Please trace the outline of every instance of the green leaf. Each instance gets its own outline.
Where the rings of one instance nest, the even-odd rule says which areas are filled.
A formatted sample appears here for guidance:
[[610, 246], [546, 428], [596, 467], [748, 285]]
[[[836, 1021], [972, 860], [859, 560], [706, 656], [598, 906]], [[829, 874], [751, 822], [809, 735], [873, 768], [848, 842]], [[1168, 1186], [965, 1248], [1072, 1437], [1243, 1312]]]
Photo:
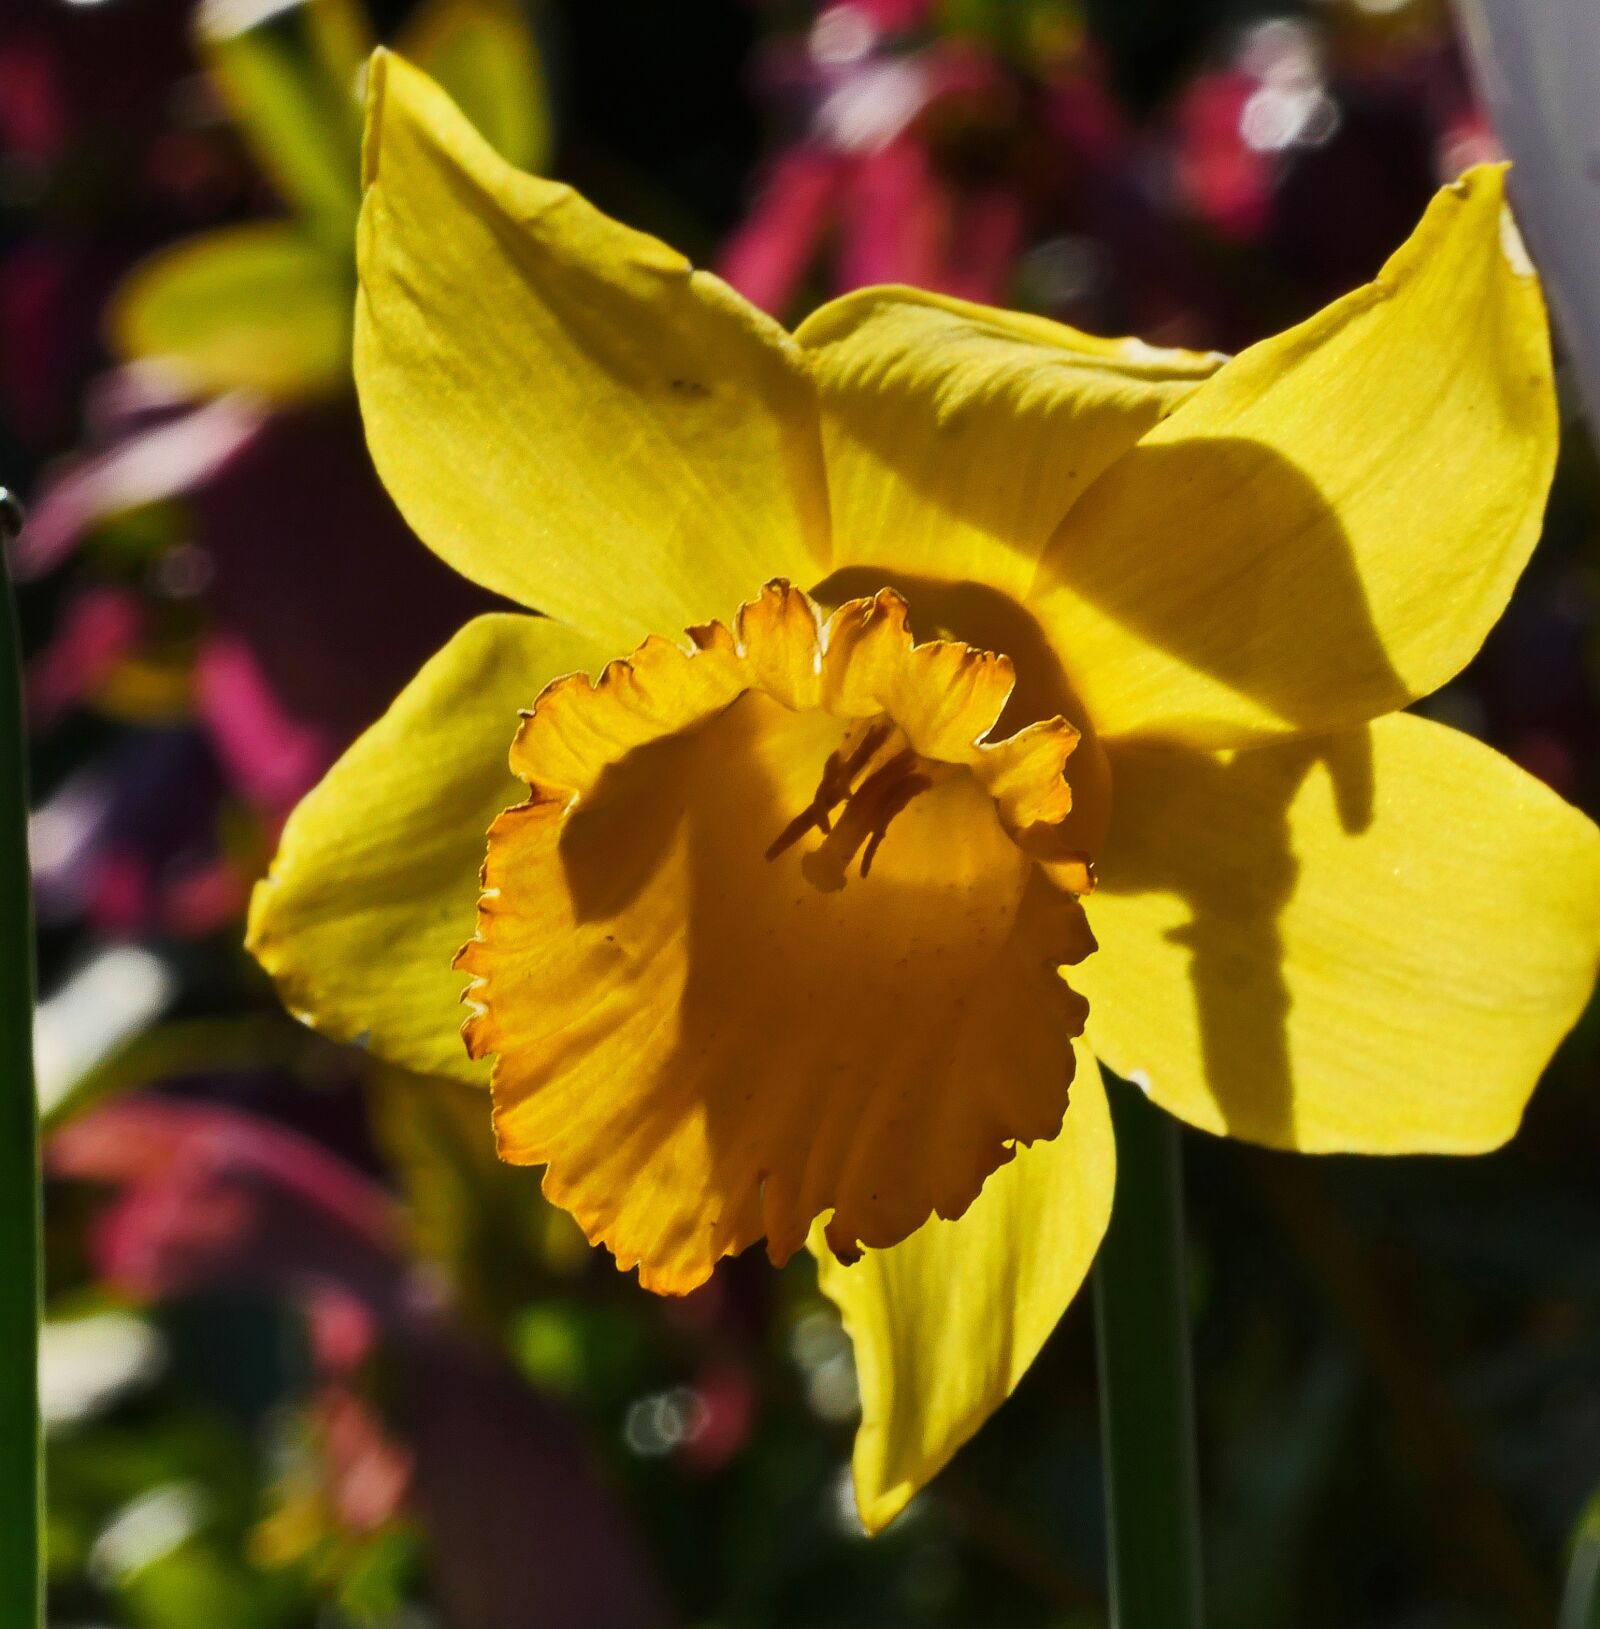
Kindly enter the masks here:
[[423, 0], [397, 42], [397, 52], [436, 79], [490, 144], [507, 160], [521, 169], [542, 173], [550, 166], [552, 132], [547, 87], [537, 44], [520, 0]]
[[[114, 1590], [121, 1610], [137, 1629], [192, 1629], [201, 1624], [229, 1625], [229, 1629], [292, 1629], [306, 1622], [308, 1604], [293, 1580], [259, 1573], [208, 1532], [185, 1537], [125, 1570]], [[148, 1506], [151, 1526], [171, 1516], [159, 1505]], [[151, 1542], [153, 1548], [163, 1541], [159, 1531]]]
[[325, 243], [353, 247], [354, 222], [360, 206], [361, 74], [374, 43], [366, 18], [355, 0], [204, 0], [196, 19], [198, 46], [216, 85], [255, 154], [288, 202], [301, 212], [312, 232]]
[[327, 394], [348, 386], [354, 274], [332, 254], [292, 222], [265, 222], [203, 234], [153, 256], [130, 274], [113, 296], [106, 323], [113, 348], [128, 359], [159, 358], [173, 365], [186, 389], [201, 395], [241, 389], [281, 403]]
[[1590, 1501], [1573, 1534], [1567, 1577], [1560, 1610], [1559, 1629], [1600, 1629], [1600, 1491]]
[[32, 1051], [32, 1025], [35, 992], [33, 919], [27, 837], [27, 760], [17, 619], [4, 555], [20, 527], [20, 514], [10, 496], [0, 489], [0, 1622], [18, 1629], [33, 1629], [42, 1623], [41, 1525], [43, 1495], [37, 1352], [40, 1315], [41, 1258], [39, 1137]]
[[583, 1270], [593, 1255], [573, 1219], [543, 1198], [537, 1176], [525, 1169], [500, 1162], [495, 1153], [489, 1094], [483, 1089], [402, 1071], [373, 1061], [367, 1075], [368, 1110], [375, 1141], [403, 1187], [413, 1253], [443, 1269], [460, 1301], [475, 1315], [496, 1321], [524, 1303], [529, 1292]]

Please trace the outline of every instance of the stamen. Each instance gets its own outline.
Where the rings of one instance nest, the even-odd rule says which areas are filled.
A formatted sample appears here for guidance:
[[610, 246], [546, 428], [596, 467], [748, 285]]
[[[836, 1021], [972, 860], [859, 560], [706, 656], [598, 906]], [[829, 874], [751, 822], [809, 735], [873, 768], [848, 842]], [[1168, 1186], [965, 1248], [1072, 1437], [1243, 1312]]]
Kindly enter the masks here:
[[[919, 793], [933, 786], [933, 777], [909, 746], [901, 749], [871, 771], [858, 786], [852, 786], [855, 776], [895, 734], [893, 725], [882, 721], [873, 725], [851, 751], [838, 750], [826, 761], [816, 797], [767, 850], [767, 859], [775, 858], [814, 826], [824, 834], [822, 844], [801, 859], [802, 874], [821, 891], [832, 892], [842, 887], [851, 862], [861, 853], [859, 876], [866, 878], [892, 821]], [[835, 824], [830, 816], [840, 803], [845, 805]]]
[[811, 803], [787, 825], [765, 852], [765, 858], [770, 862], [791, 847], [810, 829], [816, 828], [826, 835], [832, 831], [831, 816], [833, 809], [850, 798], [853, 779], [892, 734], [893, 726], [885, 719], [872, 724], [847, 756], [842, 746], [830, 754], [824, 765], [818, 787]]
[[850, 802], [848, 813], [862, 807], [871, 823], [870, 834], [862, 856], [859, 874], [863, 880], [869, 875], [871, 864], [893, 818], [907, 806], [917, 794], [932, 786], [931, 776], [913, 771], [916, 756], [908, 750], [884, 766], [865, 782], [856, 798]]

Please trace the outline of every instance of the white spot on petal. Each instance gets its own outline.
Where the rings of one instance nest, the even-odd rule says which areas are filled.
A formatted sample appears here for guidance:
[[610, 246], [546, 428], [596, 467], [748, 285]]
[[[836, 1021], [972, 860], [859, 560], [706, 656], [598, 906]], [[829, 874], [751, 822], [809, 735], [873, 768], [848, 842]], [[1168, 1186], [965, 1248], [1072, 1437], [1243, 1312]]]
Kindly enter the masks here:
[[[1175, 355], [1186, 354], [1152, 344], [1137, 336], [1128, 336], [1120, 340], [1121, 350], [1130, 361], [1161, 363], [1170, 359]], [[1191, 353], [1220, 365], [1230, 360], [1228, 353], [1214, 351]]]
[[1535, 276], [1535, 267], [1509, 207], [1502, 204], [1499, 226], [1500, 244], [1503, 254], [1516, 276]]

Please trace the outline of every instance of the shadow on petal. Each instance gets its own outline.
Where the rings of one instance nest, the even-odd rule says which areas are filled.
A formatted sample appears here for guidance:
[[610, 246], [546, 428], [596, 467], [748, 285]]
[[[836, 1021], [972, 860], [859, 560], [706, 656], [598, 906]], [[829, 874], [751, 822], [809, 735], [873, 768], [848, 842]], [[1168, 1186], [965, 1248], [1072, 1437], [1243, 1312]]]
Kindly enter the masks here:
[[[1290, 810], [1308, 777], [1320, 763], [1329, 774], [1341, 828], [1352, 836], [1366, 829], [1372, 820], [1374, 785], [1369, 732], [1355, 732], [1229, 756], [1179, 749], [1112, 749], [1118, 816], [1100, 872], [1102, 900], [1153, 893], [1179, 896], [1188, 919], [1166, 930], [1165, 938], [1188, 951], [1188, 977], [1198, 1025], [1203, 1071], [1227, 1133], [1275, 1146], [1295, 1145], [1294, 1077], [1289, 1038], [1291, 995], [1283, 965], [1285, 952], [1279, 919], [1295, 892], [1301, 869], [1291, 841]], [[1236, 864], [1197, 864], [1196, 845], [1187, 844], [1168, 793], [1178, 783], [1183, 787], [1182, 814], [1202, 813], [1229, 824], [1227, 851]], [[1145, 994], [1152, 1007], [1183, 998], [1174, 990], [1152, 987]]]
[[1407, 637], [1414, 606], [1396, 604], [1380, 628], [1356, 552], [1334, 506], [1295, 464], [1261, 443], [1239, 438], [1209, 437], [1136, 447], [1108, 471], [1070, 512], [1041, 564], [1032, 597], [1040, 619], [1102, 737], [1172, 740], [1216, 747], [1260, 744], [1296, 733], [1321, 733], [1404, 707], [1420, 692], [1394, 665], [1389, 647]]

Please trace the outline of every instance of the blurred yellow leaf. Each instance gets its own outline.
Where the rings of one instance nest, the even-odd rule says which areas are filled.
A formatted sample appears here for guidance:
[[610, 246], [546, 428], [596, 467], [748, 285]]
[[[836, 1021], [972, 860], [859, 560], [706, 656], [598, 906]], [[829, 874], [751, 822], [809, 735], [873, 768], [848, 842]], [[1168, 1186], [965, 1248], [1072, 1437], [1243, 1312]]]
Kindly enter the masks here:
[[281, 402], [335, 391], [348, 381], [353, 294], [352, 273], [293, 223], [266, 222], [208, 233], [156, 254], [124, 280], [108, 308], [108, 332], [113, 347], [126, 359], [160, 358], [170, 364], [185, 388], [199, 395], [240, 389]]
[[423, 0], [397, 41], [396, 50], [436, 79], [477, 129], [501, 155], [518, 168], [542, 174], [549, 168], [552, 134], [547, 88], [537, 45], [521, 0]]
[[91, 691], [88, 698], [101, 713], [124, 722], [149, 725], [176, 724], [192, 715], [193, 695], [193, 656], [182, 644], [160, 645], [131, 655], [116, 664]]
[[373, 1061], [367, 1077], [369, 1115], [377, 1144], [402, 1185], [413, 1251], [446, 1272], [459, 1299], [476, 1312], [494, 1315], [518, 1307], [538, 1284], [541, 1267], [557, 1278], [571, 1276], [589, 1262], [591, 1249], [573, 1219], [543, 1198], [537, 1178], [526, 1170], [501, 1163], [496, 1156], [486, 1091], [451, 1080], [412, 1073]]
[[374, 43], [367, 20], [356, 0], [203, 0], [196, 19], [198, 45], [215, 83], [256, 156], [288, 202], [303, 214], [314, 233], [328, 244], [349, 245], [360, 203], [359, 163], [362, 117], [359, 96], [362, 69]]

